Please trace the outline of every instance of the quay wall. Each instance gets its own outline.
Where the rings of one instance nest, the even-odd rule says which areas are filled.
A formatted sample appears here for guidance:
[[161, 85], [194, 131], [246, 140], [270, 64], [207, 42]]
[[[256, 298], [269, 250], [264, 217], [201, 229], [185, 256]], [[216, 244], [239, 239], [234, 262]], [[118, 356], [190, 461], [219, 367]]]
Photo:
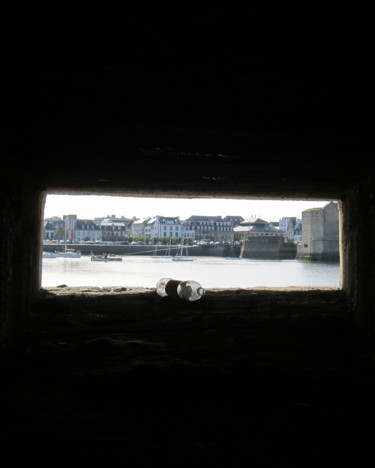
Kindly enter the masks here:
[[[130, 255], [138, 255], [151, 256], [155, 253], [157, 255], [166, 255], [168, 248], [167, 246], [139, 245], [117, 245], [95, 244], [70, 244], [69, 249], [79, 250], [84, 255], [99, 255], [105, 253], [114, 254], [123, 256]], [[234, 257], [239, 257], [240, 253], [240, 247], [222, 246], [193, 246], [188, 248], [188, 252], [189, 256], [206, 256], [225, 257], [229, 256]], [[57, 250], [63, 251], [65, 247], [55, 244], [43, 245], [43, 250], [49, 252], [53, 252]], [[171, 249], [171, 255], [175, 255], [179, 247], [174, 245]]]
[[258, 237], [252, 237], [244, 241], [241, 252], [241, 258], [268, 259], [296, 259], [296, 244], [291, 242], [287, 242], [280, 236], [260, 236]]

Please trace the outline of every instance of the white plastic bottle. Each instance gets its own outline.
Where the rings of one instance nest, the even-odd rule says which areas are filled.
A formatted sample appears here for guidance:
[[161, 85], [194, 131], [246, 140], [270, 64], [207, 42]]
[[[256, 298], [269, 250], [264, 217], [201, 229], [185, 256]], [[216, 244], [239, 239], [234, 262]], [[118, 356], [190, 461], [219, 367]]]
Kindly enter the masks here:
[[200, 299], [205, 293], [204, 289], [198, 282], [191, 280], [187, 280], [189, 281], [184, 281], [179, 284], [177, 288], [177, 293], [179, 297], [185, 300], [190, 301], [195, 301]]
[[163, 297], [167, 296], [174, 297], [178, 297], [184, 300], [189, 301], [195, 301], [200, 299], [205, 293], [205, 291], [199, 283], [195, 281], [189, 280], [188, 281], [174, 280], [170, 278], [163, 278], [158, 281], [156, 288], [156, 293]]
[[[173, 281], [172, 278], [161, 278], [158, 282], [156, 286], [156, 290], [157, 294], [163, 297], [167, 296], [169, 295], [167, 291], [167, 283], [170, 283], [168, 282]], [[177, 294], [177, 284], [176, 286], [176, 296]], [[178, 285], [180, 282], [181, 281], [178, 281]]]

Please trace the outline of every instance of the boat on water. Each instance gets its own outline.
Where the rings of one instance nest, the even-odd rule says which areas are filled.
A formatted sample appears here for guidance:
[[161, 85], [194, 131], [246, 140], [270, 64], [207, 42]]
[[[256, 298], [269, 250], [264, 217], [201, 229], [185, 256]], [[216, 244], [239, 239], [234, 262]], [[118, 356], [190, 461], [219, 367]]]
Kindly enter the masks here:
[[188, 256], [188, 246], [184, 245], [185, 239], [185, 232], [183, 232], [180, 247], [177, 251], [176, 256], [172, 257], [172, 261], [188, 262], [196, 260]]
[[67, 258], [81, 258], [81, 252], [70, 249], [66, 249], [68, 250], [51, 252], [43, 251], [42, 254], [42, 258], [56, 258], [60, 257]]
[[54, 253], [55, 257], [72, 258], [81, 258], [81, 253], [80, 251], [76, 251], [72, 249], [66, 249], [63, 251], [55, 251]]
[[[183, 245], [183, 241], [175, 256], [173, 258], [172, 256], [172, 261], [178, 261], [182, 262], [193, 261], [196, 259], [189, 257], [188, 252], [188, 247]], [[184, 253], [185, 251], [185, 255]]]
[[51, 252], [43, 251], [42, 254], [42, 258], [56, 258], [57, 256], [56, 254]]
[[196, 260], [195, 259], [187, 257], [183, 257], [175, 256], [176, 257], [172, 257], [172, 261], [188, 262], [192, 261]]
[[69, 249], [67, 246], [67, 242], [66, 229], [65, 227], [64, 234], [64, 246], [63, 244], [64, 249], [60, 251], [61, 250], [57, 250], [53, 253], [56, 257], [69, 258], [81, 258], [81, 252], [73, 249]]
[[119, 256], [114, 254], [110, 254], [94, 255], [92, 253], [91, 257], [91, 261], [102, 262], [121, 261], [122, 261], [122, 257]]

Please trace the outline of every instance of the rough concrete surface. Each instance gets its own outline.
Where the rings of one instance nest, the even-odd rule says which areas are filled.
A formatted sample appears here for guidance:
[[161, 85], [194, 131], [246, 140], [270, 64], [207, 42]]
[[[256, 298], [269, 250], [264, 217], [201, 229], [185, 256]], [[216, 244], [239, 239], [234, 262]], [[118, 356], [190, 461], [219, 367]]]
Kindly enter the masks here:
[[[290, 6], [282, 2], [154, 2], [151, 8], [145, 0], [130, 2], [46, 2], [41, 0], [21, 6], [16, 1], [4, 4], [1, 11], [2, 37], [3, 118], [0, 124], [2, 155], [7, 167], [1, 176], [0, 228], [0, 460], [1, 466], [77, 467], [229, 466], [309, 467], [350, 465], [354, 467], [374, 465], [374, 360], [369, 337], [375, 337], [374, 264], [375, 211], [373, 139], [374, 78], [371, 2]], [[80, 291], [78, 295], [66, 288], [39, 294], [43, 197], [50, 192], [108, 195], [340, 200], [342, 291], [209, 291], [202, 300], [191, 304], [157, 297], [154, 291]]]
[[[211, 290], [202, 300], [192, 303], [157, 296], [153, 290], [134, 291], [89, 289], [73, 290], [58, 288], [43, 293], [26, 320], [20, 346], [1, 359], [1, 424], [7, 429], [0, 443], [4, 466], [112, 466], [245, 466], [316, 466], [321, 463], [338, 464], [350, 461], [354, 467], [374, 458], [371, 444], [375, 434], [373, 392], [375, 385], [373, 356], [352, 325], [350, 309], [341, 290], [317, 290], [289, 291], [293, 298], [278, 290]], [[229, 296], [233, 308], [228, 309]]]

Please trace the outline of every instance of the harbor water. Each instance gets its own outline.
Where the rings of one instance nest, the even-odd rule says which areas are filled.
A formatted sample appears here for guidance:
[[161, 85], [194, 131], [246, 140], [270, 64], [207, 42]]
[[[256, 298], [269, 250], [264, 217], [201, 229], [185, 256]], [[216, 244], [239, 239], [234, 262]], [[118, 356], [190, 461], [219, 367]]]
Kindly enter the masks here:
[[72, 287], [139, 287], [154, 288], [158, 280], [163, 277], [169, 277], [182, 280], [192, 279], [197, 281], [205, 288], [239, 288], [262, 287], [322, 287], [331, 286], [338, 287], [340, 283], [340, 263], [311, 262], [298, 260], [269, 260], [225, 258], [221, 257], [198, 257], [191, 261], [185, 261], [174, 262], [171, 258], [146, 256], [123, 256], [121, 262], [92, 262], [90, 256], [83, 256], [79, 258], [44, 258], [42, 266], [42, 288], [55, 287], [63, 284]]

